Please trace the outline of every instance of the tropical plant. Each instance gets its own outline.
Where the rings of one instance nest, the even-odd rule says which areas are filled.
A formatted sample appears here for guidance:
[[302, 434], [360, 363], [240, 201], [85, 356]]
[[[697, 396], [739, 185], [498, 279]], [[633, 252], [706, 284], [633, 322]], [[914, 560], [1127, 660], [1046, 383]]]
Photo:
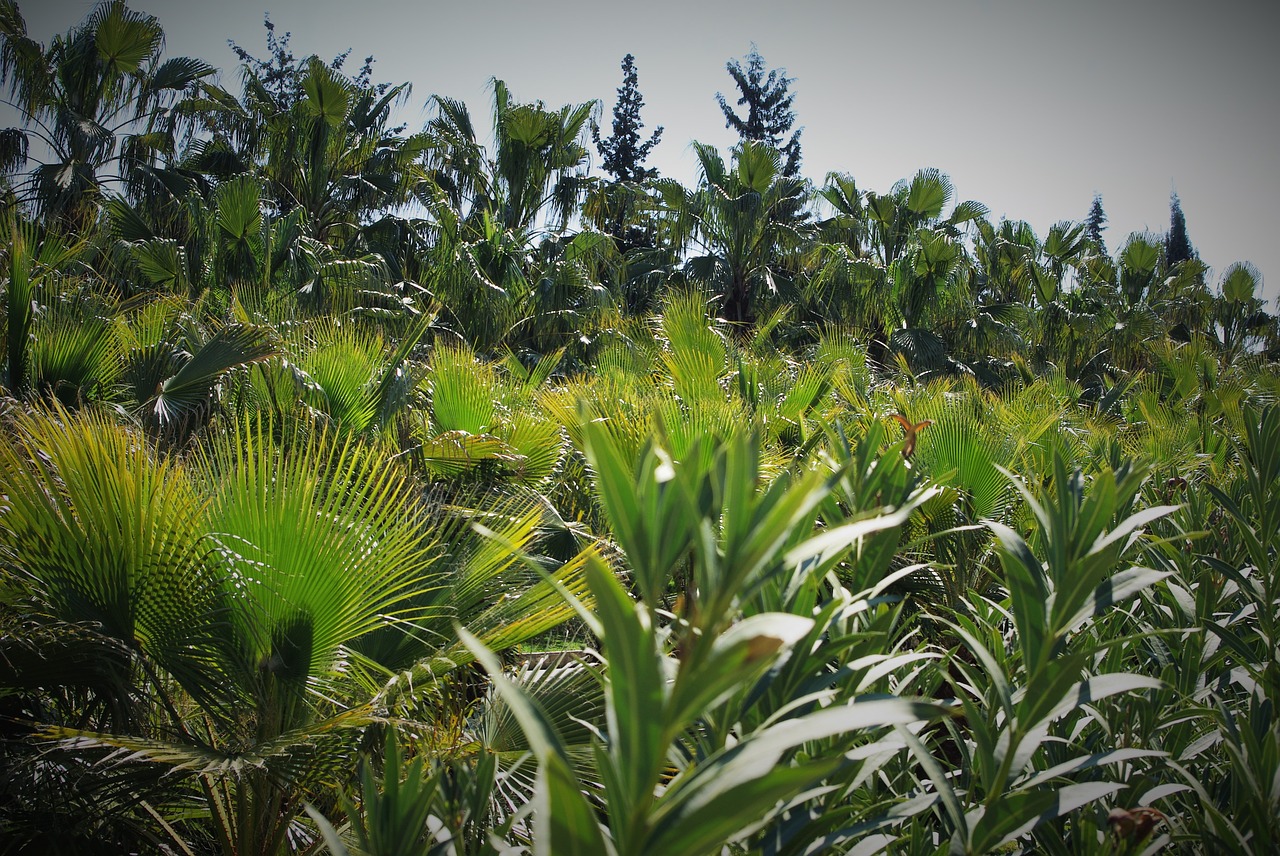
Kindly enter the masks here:
[[[681, 463], [649, 445], [632, 475], [604, 428], [588, 426], [588, 455], [598, 475], [603, 500], [642, 599], [634, 603], [612, 573], [597, 562], [586, 567], [597, 611], [581, 613], [601, 642], [608, 669], [603, 674], [606, 723], [594, 752], [606, 820], [597, 821], [564, 743], [541, 707], [501, 674], [498, 662], [478, 644], [472, 645], [531, 742], [539, 767], [534, 816], [538, 852], [704, 853], [758, 831], [762, 817], [840, 767], [836, 759], [804, 761], [795, 751], [841, 735], [915, 722], [936, 712], [929, 704], [901, 699], [857, 700], [760, 711], [754, 721], [742, 718], [741, 695], [754, 687], [755, 699], [774, 679], [768, 668], [795, 648], [798, 657], [816, 638], [814, 620], [801, 612], [762, 611], [764, 592], [808, 586], [833, 566], [855, 540], [902, 523], [912, 508], [848, 524], [806, 541], [804, 524], [831, 483], [814, 471], [792, 483], [782, 478], [763, 494], [754, 496], [756, 453], [742, 434], [729, 440], [706, 471], [696, 455]], [[692, 570], [676, 622], [665, 627], [657, 607], [679, 564], [691, 556]], [[839, 599], [824, 611], [822, 620], [851, 620], [858, 606]], [[710, 492], [699, 484], [710, 476]]]
[[9, 172], [21, 170], [32, 155], [38, 164], [21, 187], [20, 197], [48, 224], [82, 232], [94, 221], [104, 186], [113, 183], [135, 195], [168, 178], [183, 130], [181, 112], [170, 109], [182, 94], [216, 71], [209, 63], [185, 56], [161, 61], [164, 34], [156, 17], [129, 9], [122, 0], [100, 3], [82, 22], [46, 46], [30, 39], [16, 2], [5, 0], [0, 9], [0, 84], [5, 84], [24, 124], [22, 131], [5, 133], [4, 165]]
[[[227, 853], [280, 853], [307, 799], [332, 800], [328, 782], [359, 748], [364, 730], [402, 690], [381, 685], [423, 658], [437, 677], [471, 658], [449, 646], [451, 616], [464, 618], [492, 647], [505, 648], [563, 621], [569, 610], [547, 610], [548, 583], [490, 604], [494, 577], [512, 566], [501, 552], [480, 553], [450, 569], [426, 524], [433, 507], [421, 501], [395, 460], [330, 431], [298, 425], [277, 444], [267, 423], [249, 422], [232, 429], [184, 464], [158, 456], [144, 439], [99, 417], [55, 413], [21, 418], [5, 446], [6, 615], [76, 652], [66, 675], [39, 674], [30, 655], [10, 667], [12, 685], [79, 694], [105, 717], [48, 720], [58, 709], [26, 708], [50, 744], [23, 757], [6, 784], [22, 795], [15, 823], [23, 823], [22, 810], [41, 810], [27, 798], [57, 784], [40, 770], [99, 783], [79, 790], [83, 798], [124, 788], [143, 796], [143, 805], [83, 807], [91, 820], [114, 810], [161, 829], [175, 847], [190, 836]], [[530, 545], [541, 511], [515, 525], [494, 521], [502, 542]], [[98, 661], [113, 679], [105, 682], [79, 664]], [[132, 760], [122, 767], [109, 760], [117, 749]], [[571, 580], [572, 567], [557, 575], [560, 586]]]
[[[259, 64], [245, 64], [243, 92], [239, 98], [211, 83], [201, 84], [199, 96], [183, 104], [187, 112], [198, 118], [208, 136], [192, 148], [186, 166], [222, 181], [236, 174], [253, 173], [263, 181], [265, 199], [278, 217], [297, 211], [304, 235], [349, 250], [358, 246], [362, 230], [378, 217], [389, 216], [410, 199], [412, 187], [421, 176], [417, 166], [429, 144], [425, 134], [407, 135], [390, 121], [393, 109], [409, 95], [409, 85], [388, 86], [371, 84], [366, 73], [352, 78], [341, 73], [339, 63], [325, 63], [313, 55], [286, 68], [266, 70]], [[271, 85], [275, 78], [288, 78], [289, 85]]]
[[[1087, 723], [1085, 706], [1119, 693], [1158, 688], [1161, 683], [1138, 674], [1096, 673], [1090, 668], [1095, 646], [1078, 638], [1083, 627], [1166, 576], [1163, 572], [1141, 567], [1118, 568], [1140, 529], [1175, 509], [1160, 505], [1130, 514], [1145, 473], [1127, 465], [1113, 473], [1100, 473], [1088, 490], [1080, 473], [1069, 473], [1060, 458], [1054, 459], [1053, 492], [1043, 504], [1016, 482], [1039, 523], [1036, 540], [1045, 558], [1040, 560], [1019, 533], [1002, 523], [988, 521], [998, 540], [1009, 598], [1004, 606], [976, 601], [974, 618], [957, 616], [954, 630], [964, 646], [951, 657], [955, 694], [964, 712], [963, 725], [948, 725], [965, 774], [958, 780], [946, 778], [935, 763], [929, 773], [950, 827], [951, 852], [984, 853], [1036, 830], [1038, 826], [1124, 789], [1124, 782], [1088, 781], [1054, 787], [1054, 781], [1076, 771], [1123, 763], [1159, 753], [1121, 748], [1091, 753], [1075, 725]], [[1046, 747], [1057, 734], [1087, 751], [1070, 758], [1071, 752], [1048, 752]], [[1010, 619], [1013, 639], [1007, 639], [1000, 626]]]
[[[31, 41], [15, 4], [0, 1], [0, 75], [27, 129], [2, 131], [0, 272], [0, 852], [250, 854], [735, 853], [1269, 853], [1276, 849], [1280, 612], [1280, 322], [1264, 310], [1261, 274], [1240, 262], [1210, 285], [1210, 269], [1160, 236], [1136, 234], [1107, 256], [1099, 201], [1084, 224], [993, 221], [929, 169], [877, 194], [834, 172], [813, 197], [772, 141], [747, 139], [728, 156], [695, 144], [701, 176], [691, 188], [632, 163], [625, 182], [588, 177], [584, 134], [593, 106], [520, 103], [495, 80], [493, 139], [482, 144], [462, 103], [440, 97], [422, 134], [393, 125], [409, 92], [312, 56], [298, 59], [268, 25], [268, 60], [238, 50], [245, 85], [232, 95], [197, 60], [162, 61], [156, 19], [111, 1], [46, 46]], [[607, 159], [648, 150], [615, 134]]]
[[783, 299], [789, 288], [785, 265], [786, 256], [801, 247], [804, 217], [799, 212], [805, 200], [805, 184], [783, 173], [780, 151], [762, 143], [744, 141], [734, 152], [731, 166], [710, 146], [694, 144], [702, 172], [699, 188], [691, 192], [671, 180], [660, 181], [657, 185], [672, 220], [672, 235], [679, 246], [692, 240], [701, 251], [686, 262], [686, 277], [705, 286], [720, 298], [722, 316], [744, 335], [756, 321], [757, 312], [771, 300]]

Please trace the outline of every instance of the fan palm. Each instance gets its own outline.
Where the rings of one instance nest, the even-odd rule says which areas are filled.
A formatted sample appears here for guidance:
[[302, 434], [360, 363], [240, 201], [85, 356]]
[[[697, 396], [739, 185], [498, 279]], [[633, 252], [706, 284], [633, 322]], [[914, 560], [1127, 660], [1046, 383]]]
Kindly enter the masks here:
[[858, 296], [855, 321], [869, 327], [879, 357], [887, 347], [903, 355], [914, 371], [936, 372], [946, 367], [947, 344], [937, 333], [950, 316], [972, 304], [970, 273], [971, 263], [961, 239], [963, 227], [986, 215], [986, 207], [971, 201], [960, 202], [944, 217], [954, 192], [950, 180], [936, 169], [927, 169], [897, 183], [887, 194], [865, 193], [856, 208], [838, 183], [827, 188], [828, 202], [851, 210], [844, 217], [863, 216], [865, 241], [854, 253], [845, 244], [829, 245], [818, 257], [821, 267], [814, 281], [823, 290], [841, 289]]
[[523, 103], [514, 100], [504, 80], [492, 79], [494, 152], [489, 158], [478, 140], [469, 112], [464, 103], [437, 95], [438, 117], [429, 124], [427, 132], [436, 141], [432, 161], [434, 184], [446, 191], [448, 202], [469, 222], [475, 223], [485, 211], [506, 230], [521, 231], [530, 229], [544, 213], [566, 223], [586, 182], [582, 169], [588, 154], [581, 142], [595, 101], [549, 110], [542, 101]]
[[783, 175], [781, 153], [765, 144], [746, 140], [735, 149], [732, 164], [728, 166], [713, 147], [695, 143], [701, 174], [699, 187], [690, 192], [671, 179], [656, 183], [672, 222], [671, 229], [677, 246], [692, 242], [701, 252], [688, 260], [685, 272], [690, 279], [705, 285], [720, 298], [720, 312], [743, 336], [756, 319], [757, 310], [786, 290], [785, 258], [800, 247], [804, 235], [806, 187], [802, 180]]
[[74, 264], [83, 247], [83, 243], [68, 241], [31, 223], [11, 218], [7, 224], [10, 231], [10, 240], [6, 249], [4, 335], [4, 382], [12, 395], [23, 395], [31, 383], [34, 338], [33, 329], [41, 299], [60, 298], [59, 285], [63, 275], [74, 268]]
[[389, 121], [394, 106], [409, 94], [409, 84], [381, 88], [349, 77], [312, 55], [290, 70], [294, 86], [268, 86], [258, 69], [245, 66], [242, 97], [238, 98], [214, 84], [201, 84], [199, 96], [183, 104], [187, 112], [198, 118], [210, 136], [193, 147], [185, 166], [219, 179], [251, 173], [260, 178], [272, 213], [281, 217], [297, 210], [305, 236], [349, 250], [367, 224], [409, 200], [411, 186], [418, 177], [417, 163], [428, 147], [424, 134], [405, 135]]
[[[10, 597], [30, 599], [51, 622], [93, 622], [125, 651], [125, 694], [105, 703], [137, 706], [144, 697], [153, 705], [102, 730], [82, 731], [52, 722], [50, 735], [67, 739], [52, 762], [92, 761], [107, 747], [125, 748], [144, 765], [98, 772], [109, 781], [116, 775], [149, 793], [161, 813], [203, 792], [209, 825], [202, 828], [228, 853], [278, 853], [301, 798], [354, 738], [351, 727], [369, 719], [367, 706], [344, 700], [345, 645], [385, 623], [415, 589], [428, 586], [433, 550], [413, 508], [407, 481], [389, 462], [320, 432], [292, 438], [287, 449], [276, 449], [265, 426], [242, 426], [185, 467], [157, 457], [144, 440], [97, 417], [55, 415], [59, 421], [32, 416], [19, 424], [17, 441], [6, 443], [3, 458], [9, 497], [4, 521]], [[163, 785], [157, 777], [165, 770], [175, 771]]]
[[1221, 295], [1214, 303], [1214, 322], [1225, 356], [1228, 360], [1244, 351], [1251, 338], [1257, 341], [1259, 330], [1266, 330], [1265, 313], [1261, 313], [1262, 301], [1257, 297], [1262, 281], [1261, 273], [1251, 263], [1237, 263], [1230, 266], [1222, 276], [1220, 285]]
[[[59, 411], [21, 418], [0, 452], [5, 489], [4, 626], [26, 625], [22, 644], [5, 636], [6, 685], [21, 688], [18, 707], [56, 742], [43, 749], [25, 743], [5, 788], [58, 787], [53, 769], [95, 785], [63, 795], [100, 801], [67, 809], [126, 821], [180, 849], [202, 841], [220, 852], [271, 854], [293, 849], [304, 799], [329, 804], [369, 725], [392, 709], [444, 724], [467, 709], [441, 707], [440, 683], [472, 659], [453, 629], [460, 620], [498, 651], [544, 632], [572, 614], [558, 592], [585, 596], [580, 557], [542, 581], [514, 558], [542, 537], [545, 508], [529, 501], [443, 506], [423, 499], [391, 456], [336, 432], [296, 422], [276, 441], [267, 422], [243, 422], [214, 437], [184, 463], [158, 456], [141, 437], [97, 415], [75, 416]], [[55, 671], [39, 665], [58, 651], [65, 666]], [[471, 523], [485, 524], [493, 538], [466, 534]], [[71, 702], [66, 717], [50, 701], [61, 693]], [[113, 751], [129, 757], [130, 764], [99, 763]], [[10, 821], [24, 823], [16, 802]], [[449, 534], [448, 556], [437, 539]]]
[[[162, 61], [163, 32], [156, 17], [129, 9], [122, 0], [101, 3], [78, 25], [46, 46], [31, 40], [15, 1], [0, 2], [0, 84], [6, 84], [24, 123], [20, 147], [23, 157], [10, 158], [6, 166], [20, 170], [31, 153], [38, 164], [22, 187], [21, 198], [31, 203], [41, 219], [80, 231], [93, 222], [104, 186], [112, 182], [138, 192], [167, 168], [160, 159], [174, 159], [182, 114], [170, 109], [182, 93], [216, 70], [203, 61], [181, 56]], [[29, 138], [40, 144], [32, 149]]]

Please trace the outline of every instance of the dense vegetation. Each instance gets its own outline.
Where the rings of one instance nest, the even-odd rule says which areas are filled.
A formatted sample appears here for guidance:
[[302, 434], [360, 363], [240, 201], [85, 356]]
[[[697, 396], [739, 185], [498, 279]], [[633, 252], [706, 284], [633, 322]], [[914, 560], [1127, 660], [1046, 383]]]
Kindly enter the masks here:
[[[241, 87], [227, 89], [203, 60], [164, 57], [158, 21], [110, 2], [46, 46], [30, 40], [13, 0], [0, 0], [0, 78], [25, 125], [0, 134], [5, 183], [0, 441], [0, 852], [481, 854], [521, 848], [544, 854], [1276, 852], [1280, 847], [1280, 381], [1277, 319], [1263, 311], [1256, 269], [1237, 263], [1214, 282], [1194, 252], [1176, 198], [1170, 235], [1131, 235], [1112, 257], [1102, 243], [1103, 207], [1041, 235], [953, 197], [947, 177], [928, 168], [880, 193], [836, 173], [817, 186], [798, 175], [798, 137], [779, 152], [785, 115], [728, 154], [696, 146], [702, 178], [691, 188], [646, 170], [636, 67], [628, 56], [611, 136], [601, 137], [595, 106], [523, 102], [494, 80], [492, 143], [484, 146], [466, 105], [440, 95], [420, 133], [391, 124], [407, 90], [292, 51], [270, 30], [267, 60], [241, 50]], [[753, 55], [733, 79], [780, 104], [790, 80]], [[596, 140], [609, 177], [590, 176], [587, 137]]]

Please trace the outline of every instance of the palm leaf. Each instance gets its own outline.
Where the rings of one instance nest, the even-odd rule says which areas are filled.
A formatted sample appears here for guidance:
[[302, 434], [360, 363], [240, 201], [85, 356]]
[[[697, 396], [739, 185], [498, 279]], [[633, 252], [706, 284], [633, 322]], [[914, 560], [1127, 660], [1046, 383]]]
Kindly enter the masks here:
[[958, 406], [921, 432], [916, 457], [930, 474], [941, 483], [959, 488], [966, 498], [969, 521], [1000, 517], [1006, 503], [1015, 496], [999, 466], [1010, 466], [1012, 451], [1009, 443], [1001, 434]]
[[45, 604], [51, 615], [63, 622], [95, 622], [102, 634], [144, 654], [214, 713], [220, 710], [226, 695], [217, 677], [224, 604], [221, 598], [222, 575], [208, 562], [201, 542], [204, 532], [204, 503], [187, 477], [175, 464], [158, 460], [142, 438], [95, 415], [74, 416], [55, 409], [56, 420], [34, 415], [19, 421], [17, 433], [0, 445], [0, 476], [5, 484], [6, 506], [0, 525], [21, 575], [8, 578], [17, 589]]
[[508, 445], [521, 459], [513, 464], [516, 476], [520, 482], [529, 485], [537, 485], [550, 478], [565, 453], [564, 431], [556, 421], [539, 417], [531, 413], [521, 412], [507, 420], [496, 432], [504, 437]]
[[299, 424], [283, 447], [275, 446], [268, 423], [240, 423], [200, 456], [199, 469], [214, 497], [211, 513], [212, 539], [236, 582], [237, 606], [234, 615], [237, 640], [255, 670], [266, 667], [282, 681], [296, 685], [329, 676], [336, 667], [341, 647], [382, 626], [401, 609], [416, 587], [430, 587], [428, 570], [434, 557], [428, 533], [414, 514], [409, 482], [389, 458], [326, 431], [309, 431]]
[[493, 427], [495, 415], [493, 388], [496, 382], [491, 367], [479, 363], [468, 349], [451, 346], [438, 346], [433, 355], [430, 368], [431, 412], [434, 426], [438, 432], [463, 431], [472, 434], [483, 434]]
[[161, 425], [169, 425], [188, 419], [210, 403], [216, 383], [227, 371], [266, 359], [276, 354], [277, 350], [272, 331], [266, 328], [237, 324], [231, 324], [221, 329], [202, 347], [183, 364], [178, 372], [164, 380], [151, 402], [153, 410]]
[[111, 311], [106, 307], [101, 307], [92, 296], [81, 293], [74, 295], [55, 295], [45, 308], [35, 327], [35, 338], [31, 346], [32, 378], [41, 388], [56, 395], [67, 404], [74, 405], [96, 395], [104, 395], [118, 378], [121, 347], [116, 327], [106, 312]]
[[101, 58], [117, 75], [124, 76], [137, 72], [144, 61], [151, 57], [162, 45], [163, 33], [156, 17], [128, 9], [123, 3], [113, 3], [103, 7], [105, 12], [98, 20], [94, 29], [96, 47]]
[[150, 78], [149, 85], [154, 90], [184, 90], [196, 81], [217, 73], [217, 69], [205, 61], [190, 57], [175, 57], [167, 60], [158, 67]]
[[471, 434], [464, 431], [447, 431], [421, 440], [417, 456], [431, 472], [447, 477], [458, 476], [475, 470], [486, 462], [502, 462], [515, 466], [519, 465], [521, 457], [509, 444], [499, 437], [488, 434]]
[[172, 239], [151, 239], [137, 242], [131, 247], [134, 257], [143, 273], [152, 284], [167, 290], [178, 290], [186, 288], [186, 264], [184, 248]]
[[344, 428], [359, 433], [369, 428], [378, 416], [378, 400], [374, 379], [383, 355], [383, 342], [380, 336], [370, 336], [348, 325], [329, 324], [322, 327], [317, 337], [318, 343], [298, 361], [299, 368], [306, 376], [302, 399], [324, 413]]
[[719, 398], [723, 395], [718, 380], [727, 373], [727, 353], [725, 343], [718, 333], [712, 329], [703, 299], [693, 292], [669, 297], [665, 303], [662, 319], [662, 331], [667, 341], [667, 347], [663, 352], [663, 359], [674, 381], [676, 392], [687, 400]]
[[25, 389], [30, 356], [30, 332], [33, 316], [33, 303], [35, 288], [32, 270], [35, 238], [34, 231], [31, 227], [20, 227], [15, 225], [12, 230], [9, 254], [9, 280], [6, 292], [6, 386], [19, 395]]
[[230, 180], [219, 186], [214, 196], [215, 222], [228, 239], [234, 242], [244, 241], [257, 230], [261, 219], [260, 203], [261, 199], [261, 188], [255, 180], [247, 176]]

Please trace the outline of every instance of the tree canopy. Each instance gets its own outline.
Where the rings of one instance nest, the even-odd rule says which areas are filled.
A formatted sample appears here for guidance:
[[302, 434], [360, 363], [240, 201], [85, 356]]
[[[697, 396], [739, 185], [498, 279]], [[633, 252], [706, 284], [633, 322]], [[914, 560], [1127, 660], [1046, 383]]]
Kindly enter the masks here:
[[1102, 200], [1100, 195], [1095, 195], [1088, 214], [1085, 220], [1085, 237], [1093, 243], [1102, 254], [1107, 255], [1106, 245], [1102, 233], [1105, 228], [1107, 217], [1103, 208]]
[[1180, 201], [1175, 191], [1171, 196], [1170, 205], [1170, 225], [1165, 240], [1165, 253], [1167, 264], [1171, 267], [1182, 262], [1188, 261], [1197, 257], [1196, 252], [1190, 241], [1187, 230], [1185, 217]]
[[592, 138], [601, 157], [601, 169], [619, 182], [634, 181], [656, 177], [657, 171], [645, 168], [644, 161], [660, 140], [664, 129], [659, 125], [643, 143], [641, 131], [645, 126], [639, 113], [645, 102], [638, 88], [638, 77], [632, 53], [622, 59], [623, 84], [617, 91], [618, 97], [613, 109], [612, 135], [601, 139], [599, 126], [593, 121], [591, 128]]
[[716, 98], [726, 120], [726, 127], [737, 132], [743, 141], [764, 142], [782, 151], [785, 158], [783, 174], [790, 178], [798, 174], [801, 158], [800, 138], [802, 129], [791, 130], [795, 123], [794, 100], [796, 95], [788, 90], [795, 79], [787, 77], [784, 69], [769, 69], [754, 44], [746, 57], [746, 65], [736, 58], [727, 62], [726, 68], [740, 94], [736, 106], [746, 108], [746, 116], [739, 115], [722, 94], [717, 93]]

